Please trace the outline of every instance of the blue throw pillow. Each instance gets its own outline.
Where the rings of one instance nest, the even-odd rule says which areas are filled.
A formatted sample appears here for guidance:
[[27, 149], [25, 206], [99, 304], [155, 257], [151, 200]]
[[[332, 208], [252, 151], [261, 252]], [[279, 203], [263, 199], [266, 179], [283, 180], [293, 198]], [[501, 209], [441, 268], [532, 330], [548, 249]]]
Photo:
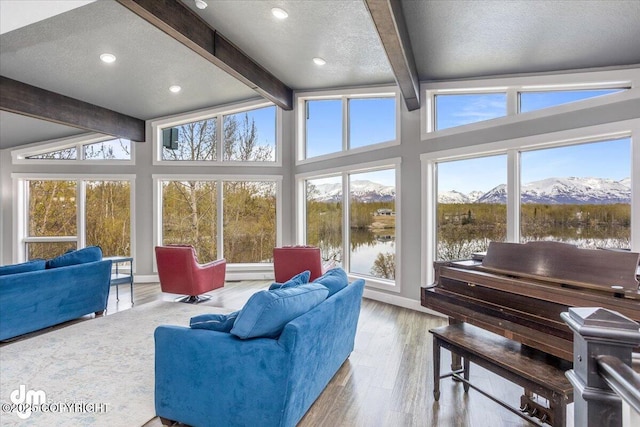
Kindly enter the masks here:
[[338, 267], [327, 271], [327, 272], [312, 282], [321, 284], [325, 286], [329, 289], [329, 297], [344, 288], [348, 285], [348, 278], [346, 273], [343, 269]]
[[205, 329], [223, 332], [230, 332], [239, 313], [239, 310], [228, 314], [206, 314], [195, 316], [190, 319], [190, 327], [194, 329]]
[[239, 314], [232, 329], [231, 333], [242, 339], [261, 337], [275, 338], [279, 336], [287, 323], [310, 310], [325, 300], [329, 292], [327, 288], [319, 284], [311, 284], [311, 283], [285, 289], [279, 289], [271, 291], [264, 290], [256, 293], [251, 296]]
[[29, 272], [31, 271], [44, 270], [45, 268], [46, 261], [41, 259], [36, 259], [24, 263], [8, 265], [4, 266], [0, 266], [0, 276]]
[[280, 283], [274, 282], [269, 288], [269, 290], [280, 289], [284, 289], [298, 286], [304, 284], [309, 283], [310, 271], [306, 270], [294, 276], [290, 279], [284, 283]]
[[71, 251], [47, 261], [46, 268], [50, 269], [91, 262], [100, 261], [102, 258], [102, 252], [100, 247], [96, 246], [90, 246], [79, 250]]

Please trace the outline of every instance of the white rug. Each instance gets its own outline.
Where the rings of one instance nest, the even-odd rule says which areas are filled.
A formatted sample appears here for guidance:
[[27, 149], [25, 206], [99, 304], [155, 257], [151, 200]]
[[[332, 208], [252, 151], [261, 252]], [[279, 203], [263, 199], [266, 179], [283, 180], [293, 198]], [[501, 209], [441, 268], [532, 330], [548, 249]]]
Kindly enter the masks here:
[[[5, 345], [0, 348], [0, 401], [2, 405], [0, 425], [8, 426], [140, 426], [155, 417], [154, 398], [154, 346], [153, 333], [158, 324], [188, 325], [190, 317], [204, 313], [225, 313], [232, 310], [208, 306], [169, 302], [156, 302], [142, 305], [125, 311], [75, 324], [37, 336]], [[46, 395], [47, 409], [54, 412], [23, 412], [23, 420], [9, 408], [12, 392], [15, 401], [34, 401], [33, 396], [39, 389]], [[24, 391], [20, 393], [21, 385]]]

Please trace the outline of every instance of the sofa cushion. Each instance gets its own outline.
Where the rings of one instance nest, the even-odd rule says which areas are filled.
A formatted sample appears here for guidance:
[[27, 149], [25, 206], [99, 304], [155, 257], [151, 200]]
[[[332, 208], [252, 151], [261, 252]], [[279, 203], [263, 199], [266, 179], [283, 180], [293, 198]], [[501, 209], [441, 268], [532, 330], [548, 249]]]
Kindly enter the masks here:
[[8, 265], [4, 266], [0, 266], [0, 276], [7, 275], [29, 272], [32, 271], [43, 270], [45, 269], [46, 261], [41, 259], [36, 259], [24, 263]]
[[206, 314], [195, 316], [190, 319], [190, 327], [194, 329], [205, 329], [223, 332], [230, 332], [239, 313], [238, 311], [226, 314]]
[[242, 339], [261, 337], [276, 338], [280, 335], [286, 324], [290, 321], [312, 309], [326, 299], [329, 292], [327, 288], [320, 284], [310, 283], [294, 287], [269, 291], [265, 290], [258, 292], [251, 296], [239, 314], [230, 333]]
[[47, 261], [46, 268], [56, 268], [85, 263], [99, 261], [102, 259], [102, 252], [100, 247], [96, 246], [90, 246], [79, 250], [71, 251]]
[[344, 288], [348, 285], [348, 278], [346, 272], [341, 268], [334, 268], [329, 270], [321, 276], [313, 281], [312, 283], [318, 283], [323, 285], [329, 289], [329, 297]]
[[280, 289], [284, 289], [298, 286], [304, 284], [309, 283], [310, 271], [306, 270], [294, 276], [290, 279], [283, 283], [279, 283], [275, 282], [271, 285], [270, 284], [269, 290]]

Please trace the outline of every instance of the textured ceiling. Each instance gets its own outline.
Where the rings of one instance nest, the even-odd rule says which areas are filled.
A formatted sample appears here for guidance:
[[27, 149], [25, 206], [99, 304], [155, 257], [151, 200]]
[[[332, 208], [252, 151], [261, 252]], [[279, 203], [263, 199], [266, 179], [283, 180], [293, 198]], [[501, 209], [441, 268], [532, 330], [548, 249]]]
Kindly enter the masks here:
[[[181, 0], [202, 17], [208, 24], [222, 33], [242, 50], [290, 87], [297, 90], [316, 89], [331, 87], [353, 86], [394, 83], [394, 76], [363, 0], [329, 0], [259, 1], [253, 0], [209, 1], [209, 7], [203, 10], [196, 9], [192, 0]], [[284, 9], [290, 14], [286, 20], [277, 20], [270, 11], [275, 5]], [[326, 65], [318, 66], [311, 61], [315, 57], [321, 57], [327, 61]]]
[[640, 0], [573, 0], [557, 1], [553, 0], [535, 1], [530, 0], [496, 1], [427, 1], [401, 0], [419, 75], [422, 81], [445, 80], [512, 74], [534, 73], [636, 64], [640, 64]]
[[[255, 97], [256, 93], [184, 46], [117, 3], [110, 1], [98, 1], [88, 5], [2, 35], [0, 47], [0, 74], [10, 78], [142, 119], [148, 119], [178, 112]], [[110, 65], [100, 62], [99, 55], [105, 52], [116, 54], [117, 61]], [[182, 86], [183, 90], [177, 95], [169, 92], [168, 87], [175, 84]]]
[[[259, 97], [255, 92], [112, 0], [100, 0], [0, 35], [0, 74], [4, 76], [142, 119], [150, 119]], [[419, 75], [422, 81], [443, 80], [527, 73], [541, 73], [640, 64], [640, 0], [498, 1], [433, 1], [401, 0]], [[394, 77], [376, 31], [363, 0], [208, 0], [209, 6], [203, 10], [195, 8], [193, 0], [181, 1], [294, 91], [393, 83]], [[76, 129], [0, 112], [0, 149], [79, 133]], [[113, 52], [119, 59], [109, 67], [97, 59], [102, 52]], [[269, 11], [275, 6], [283, 8], [290, 14], [288, 19], [278, 22]], [[183, 87], [179, 94], [171, 94], [167, 88], [175, 83]], [[320, 68], [311, 61], [317, 55], [328, 63]]]

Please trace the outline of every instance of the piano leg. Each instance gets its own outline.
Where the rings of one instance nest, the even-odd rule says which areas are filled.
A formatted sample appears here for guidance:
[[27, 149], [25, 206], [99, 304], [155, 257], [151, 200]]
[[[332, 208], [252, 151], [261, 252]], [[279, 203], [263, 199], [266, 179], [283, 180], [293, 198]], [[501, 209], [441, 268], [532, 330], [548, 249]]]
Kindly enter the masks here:
[[466, 394], [469, 390], [469, 384], [470, 364], [469, 359], [465, 357], [463, 360], [464, 366], [463, 378], [467, 381], [463, 383], [463, 388]]
[[[451, 371], [454, 372], [459, 371], [463, 368], [460, 356], [452, 352], [451, 353], [451, 357], [452, 361], [451, 366]], [[462, 321], [449, 317], [449, 325], [451, 325], [463, 323]]]
[[433, 342], [433, 368], [434, 390], [433, 392], [435, 401], [438, 401], [440, 396], [440, 349], [441, 351], [439, 340], [434, 337]]

